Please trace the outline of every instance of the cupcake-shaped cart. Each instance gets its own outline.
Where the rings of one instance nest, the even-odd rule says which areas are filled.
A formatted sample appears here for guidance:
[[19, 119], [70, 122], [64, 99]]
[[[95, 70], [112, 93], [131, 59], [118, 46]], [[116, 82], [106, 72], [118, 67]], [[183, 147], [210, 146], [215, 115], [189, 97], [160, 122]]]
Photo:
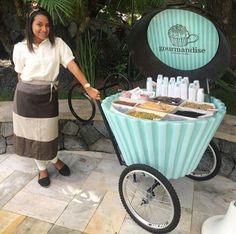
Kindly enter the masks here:
[[198, 119], [182, 121], [154, 120], [150, 120], [135, 118], [125, 114], [113, 111], [112, 107], [112, 101], [118, 98], [119, 94], [106, 98], [102, 103], [102, 108], [108, 121], [118, 145], [126, 165], [128, 166], [136, 163], [148, 165], [156, 169], [164, 175], [168, 179], [175, 179], [190, 174], [197, 166], [201, 158], [222, 120], [226, 111], [225, 106], [219, 99], [212, 98], [212, 101], [215, 105], [217, 109], [216, 113], [210, 117]]
[[[211, 96], [207, 101], [213, 103], [218, 111], [213, 114], [204, 118], [188, 119], [183, 121], [173, 120], [148, 120], [136, 118], [113, 110], [112, 103], [122, 94], [118, 93], [103, 100], [99, 105], [101, 113], [106, 124], [120, 163], [127, 166], [120, 176], [119, 189], [121, 200], [125, 208], [135, 222], [148, 231], [155, 233], [167, 233], [171, 231], [178, 225], [180, 218], [180, 203], [177, 195], [169, 180], [186, 176], [195, 170], [222, 120], [226, 111], [225, 105], [219, 100]], [[180, 75], [189, 77], [190, 81], [197, 79], [202, 82], [209, 79], [216, 79], [224, 72], [229, 63], [229, 46], [222, 32], [206, 17], [189, 9], [166, 9], [161, 11], [150, 13], [135, 24], [128, 41], [129, 48], [134, 62], [144, 75], [155, 77], [160, 73], [170, 77]]]

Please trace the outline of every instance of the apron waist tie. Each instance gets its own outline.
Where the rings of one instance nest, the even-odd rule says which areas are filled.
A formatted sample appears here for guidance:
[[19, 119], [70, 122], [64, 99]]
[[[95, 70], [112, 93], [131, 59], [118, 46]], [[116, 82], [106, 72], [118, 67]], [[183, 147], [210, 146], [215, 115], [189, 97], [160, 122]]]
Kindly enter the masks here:
[[52, 101], [53, 89], [53, 87], [56, 91], [58, 87], [58, 82], [52, 82], [54, 81], [50, 82], [50, 101], [49, 99], [50, 103]]

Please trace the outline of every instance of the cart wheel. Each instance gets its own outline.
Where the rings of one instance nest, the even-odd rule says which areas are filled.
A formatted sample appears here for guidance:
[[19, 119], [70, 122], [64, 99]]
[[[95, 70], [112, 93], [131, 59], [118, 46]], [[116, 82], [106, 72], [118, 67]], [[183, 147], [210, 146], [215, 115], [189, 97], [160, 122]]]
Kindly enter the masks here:
[[148, 231], [154, 233], [167, 233], [171, 231], [178, 225], [180, 217], [180, 203], [177, 195], [174, 189], [170, 183], [161, 173], [149, 166], [141, 164], [133, 164], [135, 165], [128, 166], [122, 173], [119, 180], [119, 192], [121, 200], [126, 210], [135, 222], [143, 228]]
[[115, 94], [124, 90], [128, 90], [132, 88], [132, 84], [131, 83], [126, 76], [123, 75], [119, 73], [114, 73], [107, 76], [104, 82], [104, 84], [103, 89], [102, 87], [104, 97], [106, 97]]
[[221, 160], [220, 153], [217, 146], [216, 145], [213, 141], [211, 141], [206, 150], [200, 162], [197, 167], [191, 174], [187, 175], [187, 177], [191, 178], [191, 179], [199, 181], [208, 180], [212, 178], [216, 175], [217, 175], [220, 169], [221, 165]]
[[[71, 112], [74, 116], [77, 119], [81, 122], [85, 123], [90, 122], [94, 118], [96, 111], [96, 107], [94, 102], [84, 91], [82, 87], [79, 83], [77, 83], [73, 85], [69, 91], [68, 96], [68, 102], [69, 108]], [[82, 97], [85, 98], [86, 102], [85, 103], [86, 106], [85, 107], [87, 110], [86, 114], [81, 111], [81, 107], [78, 104], [78, 99]]]

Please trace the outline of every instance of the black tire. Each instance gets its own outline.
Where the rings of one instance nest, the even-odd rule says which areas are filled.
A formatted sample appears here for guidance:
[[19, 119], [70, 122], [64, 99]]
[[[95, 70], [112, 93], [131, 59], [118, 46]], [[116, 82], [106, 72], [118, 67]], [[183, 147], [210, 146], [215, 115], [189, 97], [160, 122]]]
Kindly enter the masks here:
[[[69, 91], [68, 96], [68, 102], [69, 108], [74, 117], [81, 122], [86, 123], [92, 121], [95, 115], [96, 111], [96, 107], [94, 102], [83, 90], [80, 84], [78, 83], [77, 83], [73, 85]], [[76, 102], [77, 100], [78, 102], [78, 98], [82, 98], [80, 97], [84, 97], [86, 101], [87, 99], [86, 106], [87, 110], [91, 110], [86, 112], [86, 115], [82, 115], [80, 108]], [[87, 114], [88, 113], [90, 114]]]
[[[126, 210], [133, 220], [139, 225], [146, 230], [153, 233], [167, 233], [171, 231], [178, 225], [180, 218], [180, 204], [179, 199], [174, 189], [171, 184], [161, 173], [149, 166], [141, 164], [134, 164], [127, 167], [122, 173], [119, 180], [119, 192], [121, 200]], [[131, 184], [131, 188], [135, 188], [134, 192], [128, 189]], [[149, 215], [145, 216], [148, 211], [150, 211]], [[167, 220], [164, 216], [168, 216]], [[153, 205], [155, 209], [153, 211]], [[131, 196], [129, 200], [129, 195]]]
[[196, 169], [190, 174], [186, 176], [194, 180], [199, 181], [209, 180], [210, 179], [217, 175], [220, 169], [221, 165], [221, 158], [220, 153], [217, 146], [216, 145], [213, 141], [211, 141], [208, 146], [205, 152], [204, 153], [202, 158]]
[[115, 94], [124, 90], [128, 90], [132, 88], [132, 85], [130, 81], [123, 75], [119, 73], [115, 73], [108, 75], [104, 81], [103, 89], [102, 87], [104, 97], [106, 97]]

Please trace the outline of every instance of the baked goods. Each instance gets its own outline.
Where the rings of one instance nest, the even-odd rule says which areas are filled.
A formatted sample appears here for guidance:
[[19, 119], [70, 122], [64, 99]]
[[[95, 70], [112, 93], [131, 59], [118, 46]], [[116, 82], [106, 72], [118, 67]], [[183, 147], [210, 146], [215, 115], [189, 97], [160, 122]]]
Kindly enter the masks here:
[[152, 99], [152, 101], [156, 102], [160, 102], [172, 105], [176, 105], [176, 106], [181, 104], [183, 101], [181, 98], [177, 98], [164, 96], [158, 96]]
[[134, 107], [137, 103], [135, 102], [124, 101], [120, 100], [117, 100], [112, 103], [115, 104], [126, 106]]
[[186, 102], [181, 105], [182, 107], [195, 109], [202, 110], [210, 110], [215, 109], [214, 105], [209, 103], [210, 104], [206, 103], [202, 103], [190, 102], [188, 101]]
[[157, 119], [161, 119], [161, 116], [158, 115], [153, 113], [138, 111], [130, 111], [125, 114], [132, 116], [133, 117], [144, 119], [154, 120]]
[[204, 115], [204, 114], [198, 112], [183, 110], [179, 110], [173, 114], [177, 115], [193, 118], [197, 118]]
[[138, 107], [141, 108], [152, 110], [163, 112], [170, 112], [176, 107], [163, 103], [157, 103], [148, 101], [142, 104], [139, 104]]

